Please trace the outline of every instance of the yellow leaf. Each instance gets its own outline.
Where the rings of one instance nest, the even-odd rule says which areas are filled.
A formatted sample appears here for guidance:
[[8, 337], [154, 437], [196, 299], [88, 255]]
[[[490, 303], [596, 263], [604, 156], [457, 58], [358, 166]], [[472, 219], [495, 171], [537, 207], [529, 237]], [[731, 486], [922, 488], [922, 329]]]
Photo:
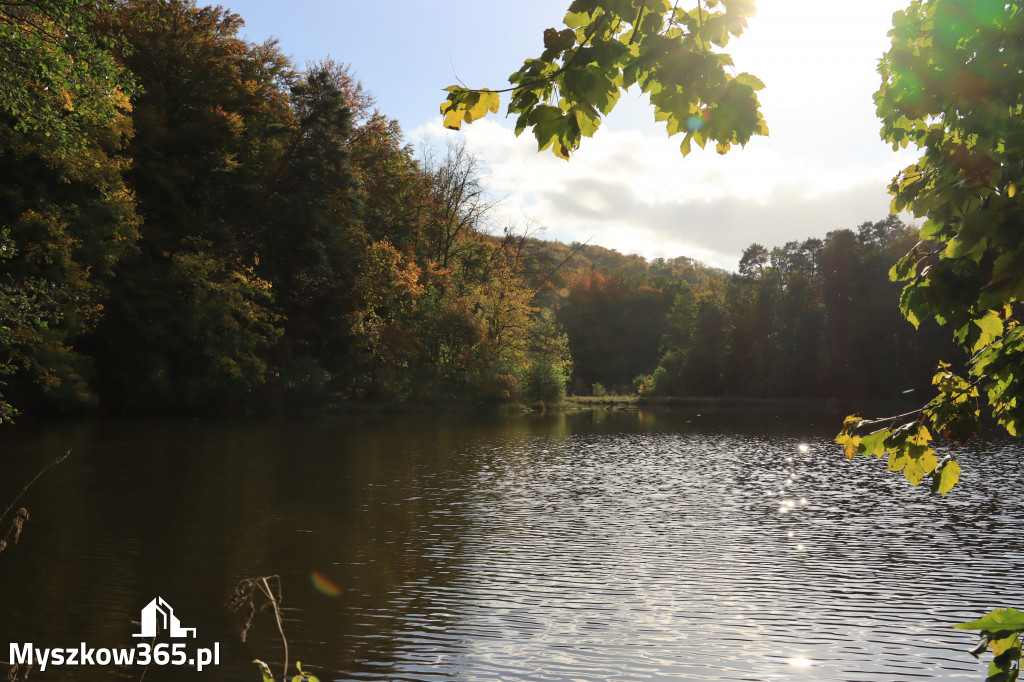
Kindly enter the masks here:
[[467, 97], [467, 101], [471, 103], [465, 113], [465, 121], [469, 123], [484, 117], [488, 112], [497, 113], [500, 102], [500, 95], [496, 92], [488, 90], [483, 90], [472, 93]]
[[61, 89], [59, 97], [60, 97], [62, 107], [69, 112], [74, 111], [74, 104], [70, 94], [67, 90]]
[[856, 456], [861, 439], [859, 436], [848, 436], [843, 444], [844, 446], [844, 453], [847, 458], [852, 460]]
[[922, 446], [925, 445], [932, 440], [932, 436], [924, 424], [919, 423], [914, 434], [907, 439], [909, 443]]
[[500, 106], [500, 97], [499, 93], [487, 90], [481, 93], [481, 103], [485, 104], [491, 113], [497, 113]]
[[919, 484], [924, 475], [933, 471], [939, 463], [930, 449], [915, 459], [909, 458], [903, 471], [905, 477], [915, 486]]
[[464, 110], [448, 101], [444, 101], [441, 106], [441, 112], [444, 116], [443, 124], [445, 128], [455, 130], [460, 130], [463, 119], [465, 114]]
[[959, 479], [960, 467], [956, 461], [951, 460], [944, 465], [939, 474], [939, 481], [937, 490], [944, 496], [955, 486]]
[[903, 470], [904, 476], [912, 485], [916, 486], [919, 484], [925, 473], [915, 460], [908, 460]]
[[1017, 634], [1015, 633], [1008, 637], [990, 642], [990, 645], [995, 656], [999, 656], [1008, 651], [1018, 646], [1019, 642]]
[[934, 453], [934, 450], [930, 449], [918, 458], [918, 462], [925, 473], [931, 473], [938, 467], [939, 462]]
[[895, 449], [890, 455], [888, 461], [888, 470], [891, 472], [895, 472], [903, 470], [910, 461], [909, 456], [904, 452]]

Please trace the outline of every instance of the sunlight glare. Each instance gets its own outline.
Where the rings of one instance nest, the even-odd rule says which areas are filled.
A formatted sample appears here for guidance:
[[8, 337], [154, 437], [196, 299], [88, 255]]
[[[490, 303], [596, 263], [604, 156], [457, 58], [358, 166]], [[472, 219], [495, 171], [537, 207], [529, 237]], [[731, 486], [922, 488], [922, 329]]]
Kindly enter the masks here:
[[787, 663], [792, 666], [797, 667], [810, 667], [813, 665], [813, 661], [804, 657], [794, 657], [789, 659], [788, 659]]

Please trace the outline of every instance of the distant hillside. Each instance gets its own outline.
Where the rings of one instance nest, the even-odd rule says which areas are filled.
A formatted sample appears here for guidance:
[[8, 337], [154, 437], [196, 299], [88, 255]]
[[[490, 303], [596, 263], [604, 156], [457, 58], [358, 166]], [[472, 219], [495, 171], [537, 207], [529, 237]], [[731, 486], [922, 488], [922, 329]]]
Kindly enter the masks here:
[[666, 321], [675, 299], [684, 289], [705, 289], [710, 281], [726, 281], [731, 274], [687, 257], [648, 260], [635, 254], [625, 255], [615, 250], [595, 245], [526, 238], [521, 246], [531, 287], [537, 291], [536, 305], [553, 309], [559, 322], [566, 330], [574, 363], [570, 392], [589, 395], [595, 382], [615, 391], [631, 392], [636, 377], [649, 373], [659, 360], [661, 340], [667, 330]]

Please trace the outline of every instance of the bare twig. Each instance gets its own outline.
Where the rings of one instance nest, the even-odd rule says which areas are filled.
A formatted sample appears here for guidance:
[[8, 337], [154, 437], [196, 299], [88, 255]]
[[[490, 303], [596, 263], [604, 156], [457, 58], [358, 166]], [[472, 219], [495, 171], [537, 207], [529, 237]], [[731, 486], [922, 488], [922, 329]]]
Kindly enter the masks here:
[[925, 408], [925, 406], [899, 415], [867, 420], [869, 419], [860, 420], [855, 427], [860, 428], [866, 426], [871, 426], [884, 423], [894, 423], [898, 420], [913, 416], [918, 416], [922, 414]]
[[514, 91], [520, 89], [529, 88], [544, 83], [550, 83], [570, 68], [580, 53], [590, 42], [596, 34], [601, 25], [607, 20], [607, 13], [602, 13], [598, 20], [591, 28], [590, 32], [585, 35], [584, 39], [570, 57], [561, 67], [547, 77], [535, 79], [524, 83], [507, 88], [496, 90], [491, 90], [484, 88], [467, 88], [468, 91], [475, 92], [482, 92], [505, 93]]
[[[257, 590], [265, 597], [266, 601], [261, 608], [272, 607], [274, 613], [277, 626], [284, 648], [284, 670], [282, 679], [287, 682], [288, 658], [288, 643], [283, 628], [283, 623], [280, 611], [280, 606], [282, 602], [281, 581], [278, 575], [242, 579], [237, 585], [228, 606], [230, 610], [237, 611], [247, 606], [247, 617], [240, 634], [243, 643], [246, 639], [247, 633], [253, 622], [256, 611]], [[271, 587], [270, 580], [276, 581], [276, 591]]]
[[[156, 641], [162, 629], [158, 620], [156, 623], [156, 634], [151, 638], [149, 643], [152, 651], [152, 649], [155, 645]], [[147, 663], [143, 669], [138, 682], [143, 682], [144, 679], [149, 667], [149, 663]], [[134, 625], [142, 626], [141, 622], [137, 621], [130, 621]]]
[[[29, 511], [24, 507], [18, 507], [12, 518], [10, 525], [6, 533], [0, 540], [0, 553], [8, 547], [9, 543], [18, 544], [23, 528], [24, 522], [29, 519]], [[18, 501], [37, 480], [50, 469], [60, 463], [71, 454], [70, 448], [37, 473], [15, 496], [0, 515], [0, 524], [2, 524]]]
[[[33, 668], [33, 664], [28, 662], [22, 670], [20, 664], [16, 664], [11, 667], [8, 673], [7, 678], [9, 682], [25, 682]], [[8, 662], [0, 662], [5, 665], [10, 665]]]
[[287, 680], [288, 662], [288, 645], [286, 637], [283, 630], [283, 625], [280, 610], [280, 603], [281, 599], [280, 590], [280, 581], [278, 577], [278, 592], [276, 598], [271, 589], [266, 576], [259, 578], [261, 588], [272, 604], [277, 626], [281, 637], [284, 649], [284, 655], [283, 680]]
[[578, 253], [595, 237], [592, 236], [577, 247], [557, 266], [545, 275], [545, 281], [553, 285], [550, 279], [556, 272]]
[[36, 476], [24, 486], [21, 490], [11, 501], [0, 515], [0, 521], [1, 523], [17, 502], [38, 479], [50, 469], [63, 461], [71, 454], [71, 450], [67, 449], [63, 454], [58, 457], [36, 474]]

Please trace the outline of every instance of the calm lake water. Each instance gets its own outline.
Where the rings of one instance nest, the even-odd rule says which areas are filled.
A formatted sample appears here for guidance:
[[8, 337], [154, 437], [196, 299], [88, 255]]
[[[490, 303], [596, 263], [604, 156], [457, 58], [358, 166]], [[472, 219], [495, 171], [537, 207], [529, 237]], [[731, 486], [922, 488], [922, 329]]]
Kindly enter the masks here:
[[[245, 644], [238, 637], [244, 616], [224, 607], [241, 577], [280, 575], [290, 658], [324, 680], [587, 681], [716, 680], [982, 680], [986, 669], [967, 653], [977, 635], [949, 627], [1001, 605], [1024, 606], [1022, 447], [992, 440], [961, 452], [962, 484], [944, 500], [887, 473], [877, 460], [846, 461], [831, 440], [843, 414], [781, 416], [770, 412], [595, 412], [448, 419], [436, 416], [348, 417], [326, 422], [220, 422], [184, 421], [24, 424], [0, 432], [0, 507], [52, 457], [71, 446], [73, 456], [39, 480], [22, 501], [31, 515], [20, 544], [0, 555], [0, 655], [5, 660], [9, 641], [41, 647], [133, 647], [141, 609], [158, 595], [171, 605], [182, 626], [198, 630], [188, 648], [220, 646], [220, 665], [200, 673], [185, 667], [148, 667], [144, 681], [196, 679], [258, 681], [254, 658], [268, 660], [279, 677], [284, 655], [271, 612], [259, 613]], [[32, 674], [31, 680], [139, 680], [142, 667], [56, 667]]]

